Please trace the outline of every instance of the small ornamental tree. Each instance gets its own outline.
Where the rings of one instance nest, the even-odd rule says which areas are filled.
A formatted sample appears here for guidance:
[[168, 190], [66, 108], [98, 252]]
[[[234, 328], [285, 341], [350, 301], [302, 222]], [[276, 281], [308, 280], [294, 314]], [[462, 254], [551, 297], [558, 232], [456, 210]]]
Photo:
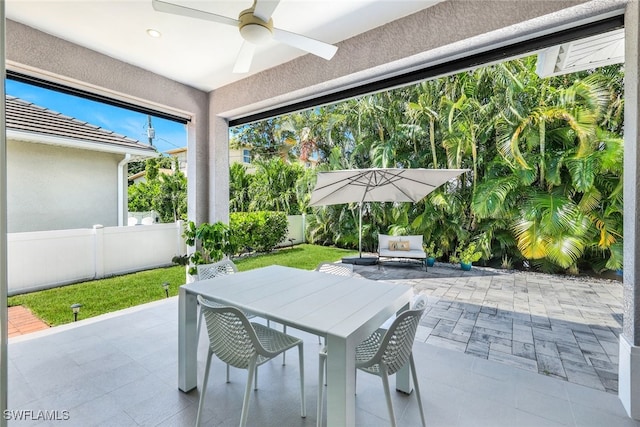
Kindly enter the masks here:
[[212, 224], [208, 223], [203, 223], [196, 227], [195, 223], [191, 221], [186, 226], [184, 234], [186, 245], [193, 246], [197, 249], [188, 257], [184, 260], [190, 262], [189, 274], [193, 275], [197, 274], [197, 265], [216, 262], [236, 252], [236, 246], [233, 241], [230, 227], [220, 221]]

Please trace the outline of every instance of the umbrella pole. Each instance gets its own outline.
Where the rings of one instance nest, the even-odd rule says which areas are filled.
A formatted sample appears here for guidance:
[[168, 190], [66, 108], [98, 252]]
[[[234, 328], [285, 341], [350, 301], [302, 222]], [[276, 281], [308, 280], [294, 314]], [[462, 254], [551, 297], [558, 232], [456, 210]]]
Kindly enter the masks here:
[[359, 204], [359, 257], [362, 258], [362, 208], [363, 204], [361, 201]]

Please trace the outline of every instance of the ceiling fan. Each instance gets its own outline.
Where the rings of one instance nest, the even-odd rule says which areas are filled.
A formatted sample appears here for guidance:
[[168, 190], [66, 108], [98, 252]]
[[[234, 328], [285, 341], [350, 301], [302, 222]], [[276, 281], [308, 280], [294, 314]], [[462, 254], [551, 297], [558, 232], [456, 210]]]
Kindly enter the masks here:
[[240, 34], [244, 40], [238, 55], [233, 69], [233, 73], [245, 73], [249, 71], [256, 45], [263, 44], [273, 39], [282, 43], [292, 46], [328, 60], [332, 58], [337, 51], [337, 47], [299, 34], [275, 28], [271, 16], [281, 0], [255, 0], [252, 7], [242, 11], [236, 19], [160, 0], [152, 0], [153, 9], [157, 11], [239, 27]]

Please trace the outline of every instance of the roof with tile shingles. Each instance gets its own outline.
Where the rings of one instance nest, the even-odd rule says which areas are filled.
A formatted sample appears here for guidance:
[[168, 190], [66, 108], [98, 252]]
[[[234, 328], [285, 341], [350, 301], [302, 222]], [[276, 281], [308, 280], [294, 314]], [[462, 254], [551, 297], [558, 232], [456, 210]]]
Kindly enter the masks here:
[[6, 96], [6, 129], [11, 130], [52, 136], [96, 143], [108, 144], [156, 152], [154, 148], [139, 141], [57, 112], [34, 104], [12, 96]]

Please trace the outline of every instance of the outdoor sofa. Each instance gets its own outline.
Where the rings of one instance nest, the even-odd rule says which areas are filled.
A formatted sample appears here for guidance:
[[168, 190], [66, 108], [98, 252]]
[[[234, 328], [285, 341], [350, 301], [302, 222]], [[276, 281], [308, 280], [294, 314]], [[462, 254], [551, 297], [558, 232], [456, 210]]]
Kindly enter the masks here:
[[423, 235], [395, 236], [380, 234], [378, 236], [378, 254], [380, 259], [385, 258], [389, 258], [412, 261], [416, 260], [424, 265], [425, 271], [427, 270], [427, 262], [426, 264], [427, 255], [423, 249]]

